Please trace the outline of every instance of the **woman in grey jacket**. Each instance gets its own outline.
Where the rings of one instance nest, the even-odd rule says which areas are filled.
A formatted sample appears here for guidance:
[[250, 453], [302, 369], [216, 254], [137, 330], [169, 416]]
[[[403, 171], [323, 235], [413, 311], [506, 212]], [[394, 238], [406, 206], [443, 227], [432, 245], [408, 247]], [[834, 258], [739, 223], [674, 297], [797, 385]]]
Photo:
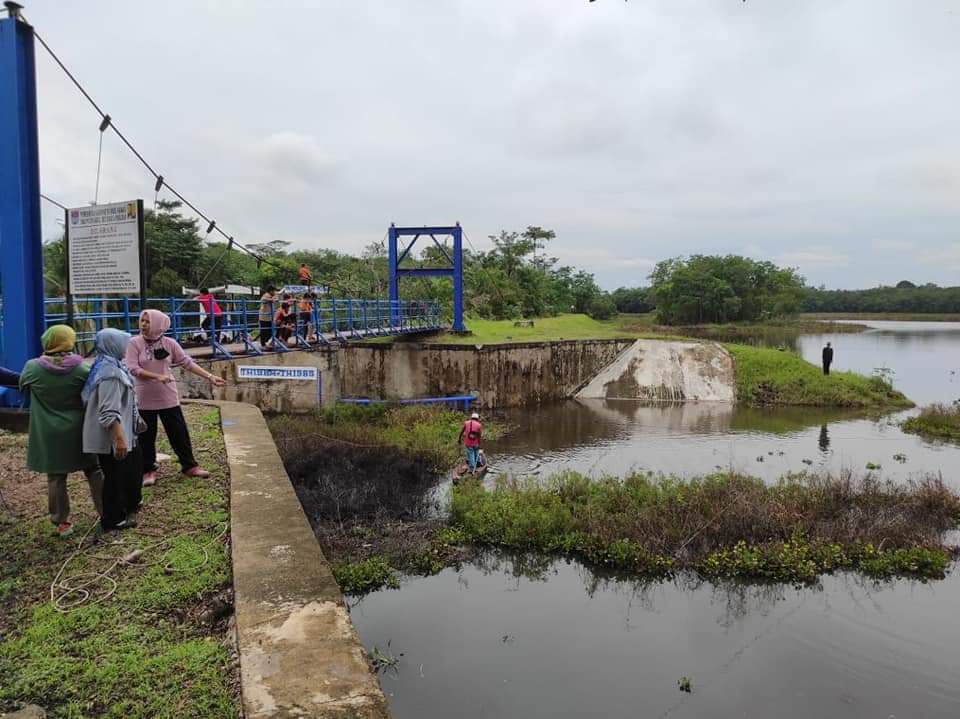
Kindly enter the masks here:
[[142, 465], [136, 434], [138, 415], [133, 380], [122, 361], [131, 335], [109, 327], [97, 333], [95, 341], [96, 358], [80, 395], [86, 406], [83, 428], [83, 452], [97, 455], [104, 476], [102, 528], [106, 530], [136, 526], [135, 519], [141, 500]]

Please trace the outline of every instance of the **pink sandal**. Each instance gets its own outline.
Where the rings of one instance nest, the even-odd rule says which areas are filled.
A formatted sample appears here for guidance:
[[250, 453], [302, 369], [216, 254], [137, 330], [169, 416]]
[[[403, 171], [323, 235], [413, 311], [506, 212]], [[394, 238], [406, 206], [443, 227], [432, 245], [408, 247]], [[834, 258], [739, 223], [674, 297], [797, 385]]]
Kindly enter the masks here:
[[209, 471], [205, 470], [198, 466], [195, 466], [183, 471], [182, 473], [184, 476], [201, 478], [209, 478], [211, 475]]
[[143, 474], [142, 482], [142, 486], [146, 487], [155, 485], [158, 477], [157, 472], [153, 471], [148, 471]]

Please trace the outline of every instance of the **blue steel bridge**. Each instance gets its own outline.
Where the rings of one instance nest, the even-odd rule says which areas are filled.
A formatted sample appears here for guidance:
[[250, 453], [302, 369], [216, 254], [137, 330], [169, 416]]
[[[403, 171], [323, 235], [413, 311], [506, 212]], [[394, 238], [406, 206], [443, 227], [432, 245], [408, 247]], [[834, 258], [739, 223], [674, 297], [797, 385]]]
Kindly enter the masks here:
[[[172, 322], [168, 335], [181, 342], [194, 355], [206, 355], [213, 358], [230, 359], [235, 357], [287, 352], [293, 349], [310, 350], [368, 338], [432, 332], [451, 328], [448, 320], [444, 321], [439, 304], [433, 301], [340, 298], [322, 297], [313, 300], [310, 315], [299, 312], [296, 299], [291, 300], [291, 337], [286, 341], [277, 340], [277, 327], [273, 326], [273, 336], [263, 348], [260, 342], [259, 314], [261, 303], [259, 299], [215, 299], [223, 314], [208, 316], [195, 298], [185, 297], [147, 298], [143, 309], [156, 309], [170, 315]], [[74, 299], [72, 317], [68, 316], [66, 299], [49, 297], [45, 301], [45, 327], [68, 322], [75, 328], [81, 349], [91, 351], [96, 332], [109, 326], [137, 335], [141, 298], [111, 296]], [[269, 303], [272, 317], [280, 302]], [[209, 317], [209, 326], [203, 321]]]

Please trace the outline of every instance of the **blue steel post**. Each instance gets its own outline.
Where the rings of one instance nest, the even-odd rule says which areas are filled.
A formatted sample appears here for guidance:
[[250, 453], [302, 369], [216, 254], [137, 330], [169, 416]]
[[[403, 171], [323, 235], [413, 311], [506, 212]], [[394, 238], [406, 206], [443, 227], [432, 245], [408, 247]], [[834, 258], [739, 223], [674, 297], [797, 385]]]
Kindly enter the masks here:
[[[3, 259], [2, 282], [2, 334], [0, 338], [0, 365], [19, 371], [27, 360], [40, 354], [40, 336], [45, 328], [44, 307], [36, 93], [33, 30], [19, 18], [19, 5], [6, 3], [11, 17], [0, 20], [0, 250]], [[0, 389], [0, 405], [18, 405], [22, 399], [16, 391]]]
[[463, 320], [463, 289], [462, 266], [462, 230], [458, 222], [452, 232], [453, 240], [453, 288], [454, 292], [453, 303], [453, 324], [452, 329], [456, 332], [466, 332]]
[[399, 299], [399, 284], [397, 242], [397, 229], [392, 223], [388, 231], [388, 280], [390, 307], [390, 317], [391, 325], [398, 325], [398, 318], [394, 309]]

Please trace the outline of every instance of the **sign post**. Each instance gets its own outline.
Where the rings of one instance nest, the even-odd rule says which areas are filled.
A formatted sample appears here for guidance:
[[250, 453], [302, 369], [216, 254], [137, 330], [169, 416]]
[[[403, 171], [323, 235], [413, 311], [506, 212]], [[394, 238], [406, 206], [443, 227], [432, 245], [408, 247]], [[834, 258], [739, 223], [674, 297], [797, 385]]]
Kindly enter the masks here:
[[139, 294], [142, 310], [146, 303], [146, 284], [144, 254], [144, 233], [143, 200], [138, 200], [76, 208], [67, 210], [66, 240], [68, 281], [67, 290], [71, 298], [78, 295]]
[[238, 380], [271, 381], [279, 380], [294, 381], [315, 381], [316, 385], [317, 407], [322, 407], [322, 378], [320, 370], [316, 367], [310, 366], [282, 366], [260, 365], [236, 365], [236, 376]]

